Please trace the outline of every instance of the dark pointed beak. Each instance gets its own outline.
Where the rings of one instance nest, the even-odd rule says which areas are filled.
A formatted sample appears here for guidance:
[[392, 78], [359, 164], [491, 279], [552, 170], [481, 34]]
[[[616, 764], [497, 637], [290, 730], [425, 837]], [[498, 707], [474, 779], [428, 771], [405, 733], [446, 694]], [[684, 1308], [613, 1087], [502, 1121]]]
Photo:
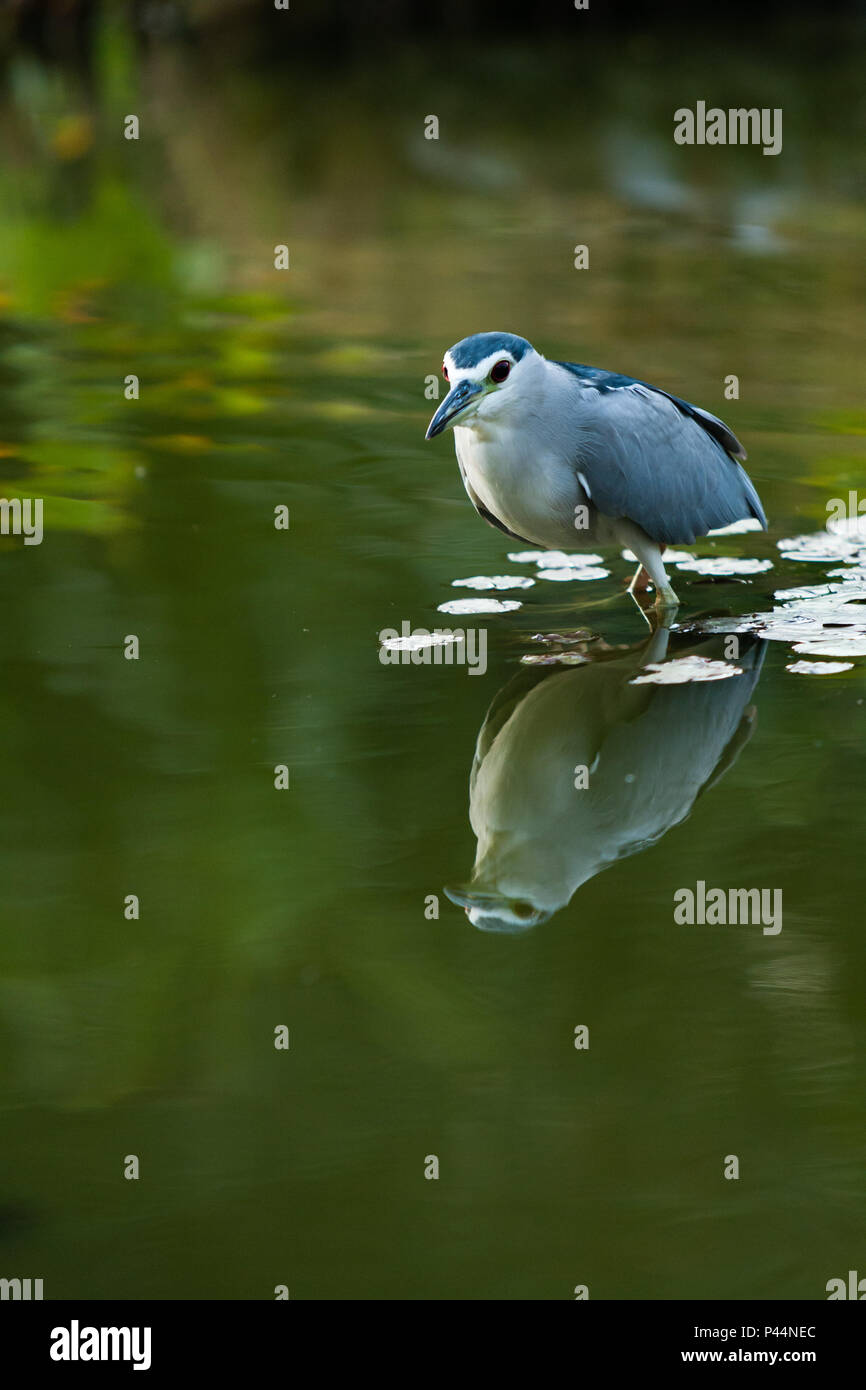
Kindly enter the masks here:
[[441, 403], [429, 424], [425, 437], [428, 441], [445, 430], [474, 398], [482, 393], [482, 387], [468, 381], [463, 381], [453, 388]]
[[445, 895], [452, 903], [463, 908], [480, 907], [492, 908], [502, 903], [501, 895], [474, 890], [470, 885], [444, 886]]

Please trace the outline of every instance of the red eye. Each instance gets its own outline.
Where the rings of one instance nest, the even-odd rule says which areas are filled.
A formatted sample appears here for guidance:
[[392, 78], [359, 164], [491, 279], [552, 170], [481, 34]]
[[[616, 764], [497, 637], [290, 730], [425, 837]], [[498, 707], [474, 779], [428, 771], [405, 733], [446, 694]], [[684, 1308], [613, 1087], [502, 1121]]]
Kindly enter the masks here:
[[490, 379], [496, 383], [502, 383], [509, 375], [511, 368], [511, 363], [506, 360], [501, 360], [494, 365], [490, 373]]
[[447, 367], [443, 362], [442, 370], [442, 374], [446, 381], [449, 381], [449, 375]]

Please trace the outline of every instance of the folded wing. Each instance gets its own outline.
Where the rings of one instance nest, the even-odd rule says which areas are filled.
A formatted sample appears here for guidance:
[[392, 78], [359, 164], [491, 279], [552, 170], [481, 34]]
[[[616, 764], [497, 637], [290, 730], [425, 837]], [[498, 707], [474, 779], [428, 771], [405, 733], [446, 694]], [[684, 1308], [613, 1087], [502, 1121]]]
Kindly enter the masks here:
[[722, 421], [697, 407], [637, 380], [570, 363], [559, 365], [579, 379], [582, 391], [576, 414], [577, 424], [573, 465], [586, 479], [593, 503], [604, 516], [628, 518], [642, 527], [651, 538], [662, 544], [691, 543], [697, 536], [752, 516], [766, 529], [766, 518], [756, 490], [737, 459], [746, 457], [737, 439]]

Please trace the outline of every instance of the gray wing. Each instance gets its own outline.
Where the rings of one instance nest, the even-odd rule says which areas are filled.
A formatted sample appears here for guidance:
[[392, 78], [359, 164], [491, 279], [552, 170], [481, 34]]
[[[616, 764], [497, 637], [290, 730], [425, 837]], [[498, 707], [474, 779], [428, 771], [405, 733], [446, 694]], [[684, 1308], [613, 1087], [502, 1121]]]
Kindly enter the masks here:
[[659, 543], [688, 543], [712, 530], [752, 516], [766, 529], [766, 519], [758, 494], [737, 458], [746, 456], [733, 433], [716, 417], [647, 384], [575, 364], [560, 364], [580, 381], [581, 395], [576, 407], [577, 431], [574, 466], [585, 476], [594, 506], [605, 516], [630, 518]]

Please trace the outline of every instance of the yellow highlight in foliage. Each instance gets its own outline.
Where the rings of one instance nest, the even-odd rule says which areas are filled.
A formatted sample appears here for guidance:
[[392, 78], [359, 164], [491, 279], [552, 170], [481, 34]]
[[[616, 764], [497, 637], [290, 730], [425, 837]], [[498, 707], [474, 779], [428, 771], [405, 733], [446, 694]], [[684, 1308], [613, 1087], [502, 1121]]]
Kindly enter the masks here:
[[72, 161], [80, 158], [89, 151], [93, 143], [93, 125], [89, 116], [83, 114], [63, 116], [58, 122], [53, 135], [52, 146], [58, 158], [64, 161]]
[[213, 447], [212, 441], [206, 437], [186, 434], [176, 434], [153, 438], [150, 442], [160, 448], [173, 452], [188, 454], [195, 454], [205, 452]]
[[97, 322], [102, 316], [92, 312], [94, 295], [103, 288], [106, 282], [101, 279], [94, 279], [66, 287], [58, 292], [54, 301], [55, 314], [60, 321], [68, 324]]
[[322, 402], [313, 407], [312, 413], [322, 418], [337, 421], [349, 421], [371, 418], [382, 413], [364, 403], [347, 400], [335, 400], [328, 402]]
[[318, 363], [321, 368], [330, 371], [342, 372], [347, 374], [362, 373], [382, 365], [387, 359], [387, 354], [378, 348], [359, 343], [346, 343], [346, 344], [328, 349], [319, 354]]
[[192, 391], [209, 391], [213, 389], [213, 381], [210, 377], [203, 373], [198, 371], [189, 371], [181, 376], [178, 380], [177, 385], [180, 389]]

